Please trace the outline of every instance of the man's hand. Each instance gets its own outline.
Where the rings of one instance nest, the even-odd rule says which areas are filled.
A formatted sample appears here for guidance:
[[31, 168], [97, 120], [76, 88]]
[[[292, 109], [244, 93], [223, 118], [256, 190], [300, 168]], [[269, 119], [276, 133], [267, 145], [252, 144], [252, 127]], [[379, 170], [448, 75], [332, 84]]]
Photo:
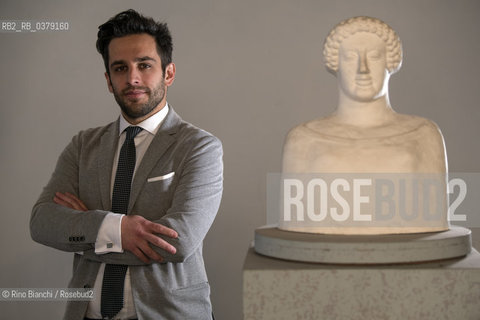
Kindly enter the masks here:
[[56, 203], [75, 210], [84, 211], [88, 211], [88, 209], [84, 203], [74, 195], [70, 193], [66, 192], [67, 193], [56, 192], [53, 200]]
[[162, 262], [163, 258], [159, 255], [150, 247], [150, 243], [158, 247], [163, 249], [172, 254], [176, 254], [176, 248], [155, 234], [161, 234], [173, 238], [179, 237], [176, 231], [160, 224], [152, 222], [138, 215], [132, 215], [130, 216], [123, 216], [121, 224], [122, 245], [123, 249], [130, 251], [141, 260], [146, 263], [153, 261]]

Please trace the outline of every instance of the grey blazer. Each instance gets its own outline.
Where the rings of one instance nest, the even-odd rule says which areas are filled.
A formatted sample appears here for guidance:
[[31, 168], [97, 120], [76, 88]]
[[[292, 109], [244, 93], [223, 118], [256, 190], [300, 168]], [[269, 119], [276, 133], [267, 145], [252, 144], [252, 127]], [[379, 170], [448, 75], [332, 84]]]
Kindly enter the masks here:
[[[118, 120], [104, 127], [85, 130], [76, 135], [60, 156], [51, 178], [33, 208], [30, 223], [31, 239], [43, 244], [63, 251], [74, 252], [73, 274], [69, 284], [69, 288], [88, 288], [93, 286], [101, 262], [129, 265], [134, 302], [139, 319], [211, 319], [210, 289], [206, 275], [202, 253], [202, 242], [216, 215], [221, 200], [223, 177], [222, 147], [220, 141], [210, 134], [184, 121], [170, 108], [169, 112], [136, 170], [131, 191], [128, 214], [142, 215], [147, 219], [167, 226], [177, 231], [179, 235], [178, 239], [163, 238], [177, 248], [177, 253], [173, 255], [157, 247], [153, 248], [165, 259], [165, 263], [145, 264], [130, 252], [95, 255], [94, 245], [101, 222], [111, 208], [110, 185], [113, 160], [118, 141]], [[53, 198], [56, 191], [74, 193], [92, 210], [81, 212], [55, 204]], [[83, 319], [89, 301], [72, 301], [67, 303], [64, 319]]]

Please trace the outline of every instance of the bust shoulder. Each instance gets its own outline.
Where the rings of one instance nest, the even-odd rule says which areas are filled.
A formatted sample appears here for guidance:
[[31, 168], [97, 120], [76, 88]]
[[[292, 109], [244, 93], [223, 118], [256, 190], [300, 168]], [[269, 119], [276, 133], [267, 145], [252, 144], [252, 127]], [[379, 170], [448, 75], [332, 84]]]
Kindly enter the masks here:
[[435, 133], [439, 132], [437, 125], [432, 121], [425, 118], [411, 115], [401, 114], [394, 113], [390, 118], [378, 125], [361, 126], [349, 124], [344, 122], [335, 115], [315, 119], [301, 124], [293, 128], [289, 133], [292, 137], [299, 136], [315, 138], [334, 139], [360, 140], [367, 139], [380, 139], [398, 136], [407, 136], [419, 132], [423, 133], [428, 132]]
[[285, 141], [283, 153], [283, 166], [284, 172], [339, 172], [351, 170], [357, 172], [374, 172], [378, 170], [384, 172], [443, 172], [445, 168], [445, 152], [443, 138], [436, 124], [428, 119], [409, 115], [396, 114], [392, 120], [382, 125], [365, 127], [355, 126], [339, 122], [333, 117], [319, 118], [299, 125], [290, 130]]

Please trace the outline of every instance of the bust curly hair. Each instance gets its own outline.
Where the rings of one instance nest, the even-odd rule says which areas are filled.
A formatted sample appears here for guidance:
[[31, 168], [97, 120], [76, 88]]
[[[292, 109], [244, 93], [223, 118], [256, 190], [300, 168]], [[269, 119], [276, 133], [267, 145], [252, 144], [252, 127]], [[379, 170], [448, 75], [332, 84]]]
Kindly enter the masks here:
[[323, 50], [324, 60], [327, 70], [334, 74], [338, 71], [339, 51], [340, 45], [343, 40], [358, 32], [368, 32], [376, 35], [385, 42], [387, 54], [387, 69], [391, 75], [400, 69], [402, 61], [402, 47], [400, 39], [394, 30], [384, 22], [378, 19], [370, 17], [360, 16], [351, 18], [350, 18], [339, 23], [331, 30], [325, 41]]

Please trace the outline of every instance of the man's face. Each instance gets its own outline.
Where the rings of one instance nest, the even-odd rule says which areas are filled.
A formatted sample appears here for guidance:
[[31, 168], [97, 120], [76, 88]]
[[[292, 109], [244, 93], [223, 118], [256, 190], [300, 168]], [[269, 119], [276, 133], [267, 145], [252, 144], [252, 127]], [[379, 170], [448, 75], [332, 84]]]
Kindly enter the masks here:
[[343, 40], [339, 49], [339, 65], [337, 75], [341, 91], [352, 99], [358, 101], [372, 101], [386, 94], [387, 92], [389, 74], [387, 70], [386, 55], [386, 46], [383, 40], [374, 34], [366, 32], [358, 32]]
[[167, 66], [164, 76], [161, 65], [161, 59], [157, 52], [155, 40], [153, 37], [147, 34], [136, 34], [112, 39], [109, 45], [109, 69], [110, 75], [105, 74], [110, 92], [114, 94], [115, 99], [121, 108], [123, 114], [127, 120], [133, 124], [139, 123], [162, 109], [166, 103], [166, 93], [167, 87], [173, 83], [175, 72], [175, 67], [173, 63]]

